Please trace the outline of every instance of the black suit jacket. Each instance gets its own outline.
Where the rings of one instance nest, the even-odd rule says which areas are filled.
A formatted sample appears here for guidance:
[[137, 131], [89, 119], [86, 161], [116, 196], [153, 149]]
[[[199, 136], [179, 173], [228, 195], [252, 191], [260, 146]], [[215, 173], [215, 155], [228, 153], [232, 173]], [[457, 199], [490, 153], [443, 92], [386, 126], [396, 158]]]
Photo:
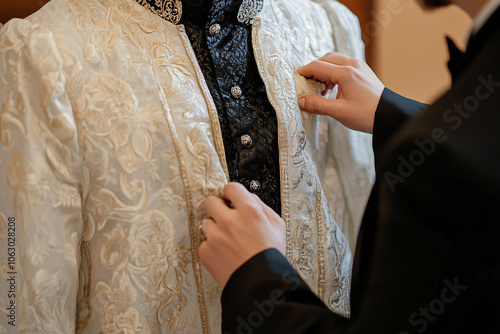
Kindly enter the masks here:
[[267, 250], [255, 256], [235, 272], [226, 286], [222, 296], [222, 333], [500, 333], [500, 134], [500, 10], [498, 10], [476, 36], [472, 37], [464, 57], [454, 56], [449, 64], [453, 79], [452, 88], [429, 108], [385, 90], [376, 113], [373, 143], [376, 159], [377, 180], [365, 212], [356, 248], [352, 280], [351, 317], [347, 319], [330, 312], [312, 292], [282, 255], [277, 250]]

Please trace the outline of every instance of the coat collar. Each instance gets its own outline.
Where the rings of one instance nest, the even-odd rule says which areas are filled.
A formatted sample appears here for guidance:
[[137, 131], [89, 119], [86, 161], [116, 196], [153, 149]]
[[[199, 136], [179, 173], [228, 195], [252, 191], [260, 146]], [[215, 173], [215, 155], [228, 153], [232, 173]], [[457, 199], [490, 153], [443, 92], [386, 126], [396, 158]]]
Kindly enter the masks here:
[[500, 0], [489, 0], [489, 1], [483, 8], [478, 15], [474, 20], [473, 25], [471, 31], [472, 34], [476, 34], [484, 25], [487, 21], [498, 8], [500, 8]]
[[[175, 24], [178, 24], [182, 17], [183, 12], [182, 9], [182, 0], [134, 0], [155, 14], [166, 20]], [[239, 8], [237, 18], [240, 23], [251, 23], [253, 18], [255, 18], [261, 11], [265, 0], [243, 0]]]
[[500, 8], [498, 8], [477, 33], [471, 36], [468, 43], [465, 53], [459, 50], [450, 38], [447, 39], [450, 55], [450, 59], [448, 66], [454, 82], [458, 78], [465, 69], [475, 58], [494, 33], [500, 30]]
[[500, 8], [497, 9], [480, 29], [476, 34], [472, 35], [469, 40], [468, 45], [466, 51], [466, 55], [469, 55], [471, 57], [476, 55], [480, 51], [483, 46], [490, 38], [493, 34], [500, 30]]

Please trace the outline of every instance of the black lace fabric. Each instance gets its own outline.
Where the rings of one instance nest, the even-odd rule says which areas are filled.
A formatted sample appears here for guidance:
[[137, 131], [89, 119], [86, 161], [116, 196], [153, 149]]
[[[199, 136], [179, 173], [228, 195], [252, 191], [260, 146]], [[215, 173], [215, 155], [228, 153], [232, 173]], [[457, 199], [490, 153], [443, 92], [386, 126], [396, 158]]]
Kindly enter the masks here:
[[277, 213], [281, 215], [279, 152], [276, 114], [267, 97], [265, 86], [259, 74], [253, 51], [251, 39], [251, 25], [241, 23], [236, 19], [242, 0], [203, 0], [199, 1], [182, 0], [183, 12], [180, 24], [184, 25], [218, 112], [227, 160], [230, 180], [241, 183], [248, 189], [257, 195]]

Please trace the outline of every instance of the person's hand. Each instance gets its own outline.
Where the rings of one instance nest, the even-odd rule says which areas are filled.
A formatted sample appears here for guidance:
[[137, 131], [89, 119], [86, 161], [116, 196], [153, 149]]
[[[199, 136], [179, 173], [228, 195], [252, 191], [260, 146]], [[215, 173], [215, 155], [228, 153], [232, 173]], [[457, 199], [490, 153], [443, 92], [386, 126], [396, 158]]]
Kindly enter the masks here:
[[275, 248], [285, 255], [286, 250], [286, 230], [284, 222], [277, 213], [267, 206], [255, 195], [247, 191], [245, 187], [238, 183], [228, 183], [224, 188], [224, 199], [211, 196], [205, 200], [204, 207], [209, 217], [202, 221], [202, 232], [206, 238], [199, 247], [199, 255], [206, 268], [220, 285], [224, 287], [231, 276], [239, 267], [255, 255], [269, 248]]
[[372, 133], [375, 113], [377, 107], [384, 88], [383, 84], [365, 62], [336, 53], [328, 53], [323, 57], [304, 66], [298, 69], [298, 73], [307, 78], [311, 78], [323, 83], [326, 87], [322, 95], [337, 85], [338, 87], [337, 100], [330, 100], [320, 96], [313, 95], [305, 96], [299, 99], [299, 105], [301, 109], [312, 113], [326, 115], [330, 116], [336, 119], [344, 125], [354, 130]]

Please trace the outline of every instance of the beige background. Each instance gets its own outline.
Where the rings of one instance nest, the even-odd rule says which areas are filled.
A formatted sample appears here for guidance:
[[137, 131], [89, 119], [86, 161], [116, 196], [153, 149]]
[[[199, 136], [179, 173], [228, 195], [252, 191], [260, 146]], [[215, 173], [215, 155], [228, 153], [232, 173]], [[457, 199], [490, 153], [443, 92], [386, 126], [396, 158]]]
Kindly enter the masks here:
[[9, 20], [13, 18], [22, 18], [34, 12], [40, 8], [50, 0], [0, 0], [0, 23], [5, 23]]
[[386, 86], [408, 97], [428, 103], [432, 102], [445, 90], [449, 87], [451, 80], [446, 65], [449, 58], [448, 51], [445, 40], [445, 36], [449, 36], [456, 42], [458, 46], [464, 49], [468, 38], [471, 21], [465, 13], [458, 8], [453, 6], [430, 12], [424, 11], [415, 0], [374, 0], [369, 2], [365, 0], [339, 0], [350, 8], [360, 19], [365, 42], [368, 46], [367, 51], [368, 62]]
[[[406, 96], [426, 102], [431, 102], [440, 94], [449, 87], [451, 79], [446, 66], [449, 58], [448, 49], [445, 40], [445, 36], [450, 36], [458, 46], [464, 50], [468, 39], [471, 21], [467, 15], [457, 7], [451, 7], [433, 12], [425, 12], [417, 5], [415, 1], [403, 0], [401, 4], [402, 9], [400, 14], [393, 15], [392, 20], [383, 31], [377, 39], [374, 48], [375, 56], [373, 65], [382, 81], [390, 88]], [[375, 10], [386, 8], [390, 0], [377, 0]]]

